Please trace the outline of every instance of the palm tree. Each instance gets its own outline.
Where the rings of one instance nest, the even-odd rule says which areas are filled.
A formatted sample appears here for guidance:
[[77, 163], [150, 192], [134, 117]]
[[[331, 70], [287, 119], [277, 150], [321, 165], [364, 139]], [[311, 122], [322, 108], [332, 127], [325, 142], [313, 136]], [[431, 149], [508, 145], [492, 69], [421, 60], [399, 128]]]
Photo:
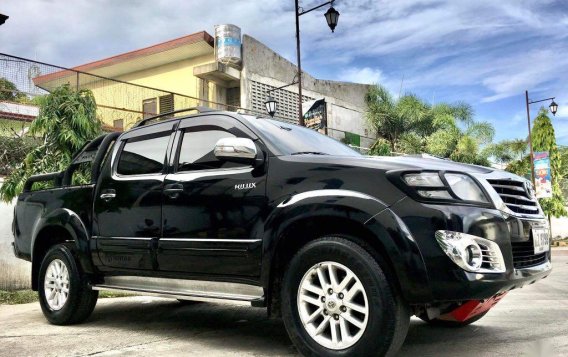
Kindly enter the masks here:
[[372, 86], [365, 97], [367, 106], [366, 119], [377, 134], [379, 138], [370, 152], [376, 153], [384, 150], [386, 143], [390, 148], [391, 153], [403, 153], [408, 154], [427, 153], [457, 161], [488, 165], [489, 163], [482, 149], [491, 143], [494, 133], [494, 128], [489, 122], [474, 122], [474, 111], [468, 103], [459, 102], [454, 104], [442, 103], [431, 105], [423, 101], [414, 94], [407, 94], [396, 100], [392, 96], [385, 88], [379, 85]]
[[403, 134], [414, 129], [416, 126], [420, 125], [428, 110], [426, 106], [419, 98], [412, 94], [403, 96], [396, 101], [392, 96], [385, 88], [379, 85], [375, 85], [370, 88], [365, 97], [365, 101], [368, 109], [365, 115], [368, 122], [379, 138], [384, 139], [389, 145], [392, 152], [397, 152]]

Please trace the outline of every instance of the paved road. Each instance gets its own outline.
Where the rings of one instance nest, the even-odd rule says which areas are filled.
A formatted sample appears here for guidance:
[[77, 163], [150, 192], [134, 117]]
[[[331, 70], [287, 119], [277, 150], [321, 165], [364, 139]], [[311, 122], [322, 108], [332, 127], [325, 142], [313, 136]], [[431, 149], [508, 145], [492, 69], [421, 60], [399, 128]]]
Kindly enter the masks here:
[[[51, 326], [44, 321], [38, 303], [15, 306], [0, 306], [0, 356], [43, 355], [171, 355], [178, 354], [212, 356], [283, 356], [296, 354], [280, 321], [266, 320], [264, 309], [258, 309], [243, 305], [206, 303], [184, 306], [172, 300], [144, 297], [101, 299], [91, 319], [82, 325], [70, 327]], [[472, 326], [457, 330], [451, 330], [429, 326], [414, 318], [400, 356], [536, 356], [538, 350], [545, 349], [543, 356], [568, 354], [568, 254], [559, 254], [555, 259], [555, 267], [550, 277], [534, 285], [512, 292], [481, 320]]]

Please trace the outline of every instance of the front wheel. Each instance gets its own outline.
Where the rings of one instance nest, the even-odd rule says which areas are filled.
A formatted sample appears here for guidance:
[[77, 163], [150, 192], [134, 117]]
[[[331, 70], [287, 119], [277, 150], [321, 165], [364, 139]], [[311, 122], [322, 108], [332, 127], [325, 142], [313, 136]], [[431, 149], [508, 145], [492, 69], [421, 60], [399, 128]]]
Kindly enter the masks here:
[[98, 297], [98, 292], [91, 289], [85, 276], [80, 270], [70, 249], [66, 244], [60, 244], [51, 248], [44, 258], [40, 268], [38, 291], [40, 304], [44, 315], [50, 323], [58, 325], [65, 325], [82, 322], [91, 314], [96, 304]]
[[360, 246], [349, 240], [337, 237], [324, 237], [306, 245], [294, 256], [284, 276], [281, 294], [283, 319], [291, 340], [302, 354], [308, 356], [363, 356], [392, 355], [400, 348], [406, 336], [410, 319], [408, 307], [396, 294], [378, 263], [369, 253]]

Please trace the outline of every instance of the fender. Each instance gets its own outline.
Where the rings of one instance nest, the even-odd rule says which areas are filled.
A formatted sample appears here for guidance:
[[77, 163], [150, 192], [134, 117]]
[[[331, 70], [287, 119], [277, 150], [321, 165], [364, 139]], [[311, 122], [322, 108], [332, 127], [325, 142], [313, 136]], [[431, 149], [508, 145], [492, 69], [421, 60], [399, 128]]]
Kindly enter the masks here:
[[429, 295], [428, 281], [426, 267], [417, 245], [404, 224], [388, 207], [383, 201], [366, 194], [350, 190], [332, 189], [324, 189], [300, 193], [289, 197], [277, 203], [266, 221], [263, 240], [263, 254], [261, 280], [263, 286], [268, 287], [270, 283], [273, 260], [279, 245], [285, 237], [284, 233], [296, 223], [304, 219], [313, 219], [319, 217], [346, 219], [357, 223], [377, 239], [394, 271], [401, 285], [403, 295], [409, 302], [418, 301]]
[[32, 262], [34, 261], [34, 253], [37, 240], [40, 232], [47, 227], [58, 227], [63, 229], [68, 233], [75, 243], [76, 252], [79, 263], [84, 272], [89, 273], [94, 273], [94, 267], [90, 259], [89, 246], [89, 234], [85, 225], [79, 216], [71, 210], [66, 208], [58, 208], [51, 212], [46, 216], [38, 220], [34, 228], [32, 239], [32, 250], [31, 254]]

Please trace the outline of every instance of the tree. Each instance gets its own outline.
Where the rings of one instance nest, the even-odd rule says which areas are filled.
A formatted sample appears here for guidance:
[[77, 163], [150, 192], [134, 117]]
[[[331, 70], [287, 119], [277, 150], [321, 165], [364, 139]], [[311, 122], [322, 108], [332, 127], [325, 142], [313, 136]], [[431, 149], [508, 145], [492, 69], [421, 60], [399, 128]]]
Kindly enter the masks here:
[[24, 101], [28, 98], [24, 93], [20, 92], [15, 84], [5, 78], [0, 78], [0, 101], [5, 101], [20, 102]]
[[513, 139], [511, 140], [504, 140], [497, 143], [489, 146], [486, 152], [495, 159], [499, 163], [507, 164], [518, 160], [522, 160], [526, 155], [528, 151], [528, 144], [526, 140], [522, 139]]
[[560, 185], [563, 178], [562, 166], [562, 159], [556, 144], [554, 129], [550, 120], [547, 109], [543, 107], [536, 118], [531, 132], [532, 134], [533, 150], [539, 152], [547, 151], [549, 154], [552, 179], [552, 198], [544, 198], [539, 200], [541, 206], [545, 214], [549, 216], [559, 217], [567, 215], [564, 199]]
[[74, 153], [78, 151], [87, 141], [91, 140], [101, 133], [102, 126], [96, 115], [96, 103], [92, 92], [88, 90], [75, 91], [68, 85], [62, 85], [48, 95], [41, 98], [39, 116], [31, 123], [28, 135], [39, 136], [43, 143], [31, 151], [22, 163], [15, 168], [0, 189], [0, 199], [9, 202], [21, 192], [26, 181], [30, 176], [40, 173], [61, 171], [68, 166]]
[[365, 114], [367, 120], [377, 135], [388, 143], [392, 152], [397, 152], [400, 148], [400, 140], [403, 135], [420, 125], [426, 114], [428, 109], [422, 101], [417, 97], [413, 95], [406, 95], [396, 100], [392, 96], [387, 89], [379, 85], [376, 85], [371, 87], [365, 96], [365, 101], [367, 105], [367, 110]]
[[412, 94], [407, 94], [396, 100], [392, 96], [385, 88], [379, 85], [374, 85], [365, 96], [367, 106], [366, 119], [377, 134], [379, 138], [371, 149], [370, 154], [384, 153], [386, 142], [390, 147], [391, 153], [399, 153], [412, 154], [427, 153], [461, 162], [490, 165], [483, 148], [492, 142], [494, 129], [490, 123], [473, 121], [474, 112], [471, 106], [466, 103], [461, 102], [453, 104], [443, 103], [431, 105]]

